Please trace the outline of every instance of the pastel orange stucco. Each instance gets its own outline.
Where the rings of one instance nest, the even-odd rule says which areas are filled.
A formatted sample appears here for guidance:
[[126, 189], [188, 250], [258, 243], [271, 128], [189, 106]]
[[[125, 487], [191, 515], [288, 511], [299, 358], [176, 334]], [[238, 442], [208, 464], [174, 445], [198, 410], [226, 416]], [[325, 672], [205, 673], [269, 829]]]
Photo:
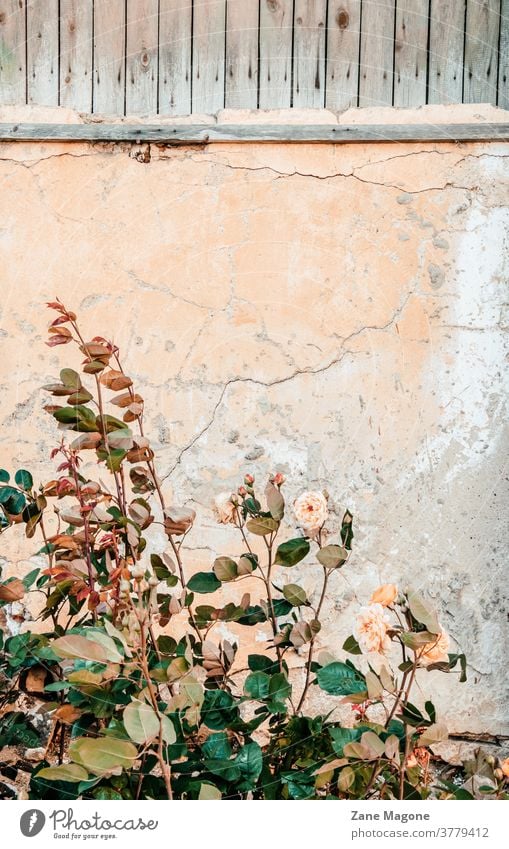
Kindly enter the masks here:
[[[461, 691], [445, 676], [433, 682], [455, 728], [503, 731], [505, 704], [500, 688], [501, 648], [505, 619], [501, 590], [504, 541], [501, 529], [504, 468], [504, 303], [506, 299], [508, 144], [448, 144], [349, 145], [229, 144], [177, 148], [49, 143], [0, 145], [0, 252], [2, 267], [0, 314], [1, 400], [1, 466], [29, 466], [39, 480], [53, 476], [49, 452], [56, 439], [53, 422], [43, 411], [41, 384], [55, 379], [62, 365], [71, 365], [68, 349], [48, 349], [44, 344], [48, 316], [43, 304], [57, 296], [80, 314], [86, 334], [105, 333], [123, 348], [126, 368], [146, 400], [146, 429], [158, 454], [167, 498], [194, 505], [199, 517], [189, 540], [188, 569], [208, 568], [216, 554], [240, 550], [233, 530], [217, 524], [210, 509], [215, 492], [237, 486], [245, 470], [261, 479], [276, 468], [286, 473], [288, 502], [305, 487], [328, 489], [334, 525], [346, 506], [355, 514], [355, 546], [351, 564], [332, 581], [320, 644], [339, 656], [358, 603], [366, 603], [378, 583], [389, 582], [428, 590], [451, 637], [473, 664], [468, 684]], [[24, 571], [35, 546], [15, 530], [1, 537], [4, 572]], [[318, 575], [311, 561], [292, 570], [312, 587]]]

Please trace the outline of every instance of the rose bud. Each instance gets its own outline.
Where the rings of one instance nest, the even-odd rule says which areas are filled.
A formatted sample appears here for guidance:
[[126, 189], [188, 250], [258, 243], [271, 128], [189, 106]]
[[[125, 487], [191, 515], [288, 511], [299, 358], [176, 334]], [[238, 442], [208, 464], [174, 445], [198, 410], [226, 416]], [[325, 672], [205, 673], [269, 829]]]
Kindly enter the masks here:
[[398, 590], [395, 584], [386, 584], [377, 588], [373, 593], [370, 600], [370, 604], [378, 603], [385, 607], [392, 605], [396, 600], [398, 596]]
[[246, 474], [244, 477], [244, 484], [248, 486], [252, 486], [254, 484], [255, 480], [255, 479], [254, 475], [250, 474]]

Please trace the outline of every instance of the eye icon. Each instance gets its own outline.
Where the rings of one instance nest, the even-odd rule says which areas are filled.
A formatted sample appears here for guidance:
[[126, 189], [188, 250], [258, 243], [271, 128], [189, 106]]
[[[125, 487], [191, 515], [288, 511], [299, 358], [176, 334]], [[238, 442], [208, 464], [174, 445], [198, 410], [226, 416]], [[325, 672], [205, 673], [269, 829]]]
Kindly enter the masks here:
[[20, 819], [20, 830], [25, 837], [32, 837], [38, 835], [45, 825], [45, 816], [43, 812], [37, 809], [31, 809], [23, 813]]

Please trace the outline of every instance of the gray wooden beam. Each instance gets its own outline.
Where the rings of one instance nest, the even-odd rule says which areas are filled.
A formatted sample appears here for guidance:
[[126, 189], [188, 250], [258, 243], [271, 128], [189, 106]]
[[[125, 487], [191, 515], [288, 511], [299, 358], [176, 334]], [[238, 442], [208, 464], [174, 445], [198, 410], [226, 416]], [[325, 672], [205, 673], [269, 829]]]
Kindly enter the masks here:
[[369, 142], [432, 142], [469, 141], [476, 142], [502, 140], [509, 140], [509, 123], [459, 124], [401, 124], [387, 125], [383, 124], [327, 125], [260, 125], [252, 124], [170, 125], [110, 124], [96, 122], [85, 124], [50, 124], [0, 123], [0, 141], [131, 142], [148, 142], [175, 145], [239, 142], [356, 143]]

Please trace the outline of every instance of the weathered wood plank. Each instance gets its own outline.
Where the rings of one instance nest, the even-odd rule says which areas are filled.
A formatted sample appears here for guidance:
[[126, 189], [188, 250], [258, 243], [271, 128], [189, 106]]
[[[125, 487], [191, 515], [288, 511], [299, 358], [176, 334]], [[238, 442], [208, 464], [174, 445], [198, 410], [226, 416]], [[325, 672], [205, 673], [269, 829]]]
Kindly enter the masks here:
[[392, 105], [393, 83], [394, 26], [395, 9], [393, 0], [363, 0], [362, 4], [360, 61], [359, 106], [377, 106]]
[[192, 36], [192, 0], [160, 0], [159, 66], [159, 113], [165, 115], [184, 115], [191, 113], [191, 58]]
[[259, 104], [261, 109], [282, 108], [290, 107], [291, 103], [293, 0], [260, 0], [260, 75]]
[[416, 107], [426, 104], [427, 88], [427, 66], [428, 18], [429, 4], [428, 0], [398, 0], [396, 7], [395, 69], [393, 102], [395, 106], [404, 107]]
[[126, 62], [126, 115], [157, 114], [158, 104], [158, 0], [128, 0], [127, 7]]
[[49, 106], [58, 105], [59, 95], [58, 64], [59, 49], [58, 34], [58, 0], [27, 0], [27, 67], [28, 103]]
[[432, 104], [462, 103], [463, 73], [464, 22], [466, 0], [431, 0], [429, 74], [428, 102]]
[[93, 50], [93, 0], [60, 0], [60, 104], [84, 112], [92, 112], [92, 72]]
[[206, 125], [192, 124], [180, 125], [110, 124], [95, 122], [87, 124], [20, 124], [6, 123], [0, 124], [0, 141], [56, 141], [150, 142], [173, 145], [204, 144], [228, 142], [279, 142], [308, 143], [421, 142], [484, 141], [509, 140], [509, 123], [493, 123], [434, 125], [417, 124], [379, 125], [268, 125], [246, 124], [242, 125], [216, 124]]
[[94, 0], [94, 72], [93, 95], [93, 111], [100, 114], [111, 115], [123, 115], [125, 104], [125, 4], [124, 0]]
[[499, 67], [498, 70], [498, 105], [502, 108], [509, 109], [509, 0], [501, 0], [500, 37]]
[[293, 98], [293, 107], [321, 108], [325, 105], [325, 60], [326, 36], [327, 0], [295, 0], [294, 19]]
[[357, 106], [359, 82], [359, 55], [361, 0], [329, 0], [327, 44], [326, 108], [336, 111], [342, 111], [348, 108]]
[[247, 108], [256, 109], [258, 101], [258, 40], [259, 0], [228, 0], [227, 7], [226, 40], [226, 52], [225, 107], [230, 108]]
[[0, 104], [21, 104], [26, 103], [26, 76], [25, 51], [26, 37], [24, 0], [0, 0]]
[[192, 91], [192, 111], [198, 113], [214, 113], [224, 107], [225, 59], [225, 25], [226, 5], [225, 0], [194, 0], [193, 9], [193, 68]]
[[467, 103], [480, 102], [496, 104], [497, 100], [498, 48], [500, 17], [500, 0], [468, 0], [467, 7], [465, 35], [464, 79], [463, 90], [463, 102]]

